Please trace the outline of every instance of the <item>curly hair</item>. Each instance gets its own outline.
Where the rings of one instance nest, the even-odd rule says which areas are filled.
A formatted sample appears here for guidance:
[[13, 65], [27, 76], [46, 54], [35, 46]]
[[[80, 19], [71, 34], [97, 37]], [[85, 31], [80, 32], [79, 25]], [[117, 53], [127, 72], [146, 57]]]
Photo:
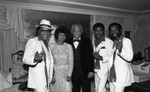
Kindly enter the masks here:
[[103, 29], [104, 31], [105, 29], [105, 28], [103, 24], [101, 23], [96, 23], [95, 25], [94, 23], [93, 30], [95, 30], [95, 28], [99, 27]]
[[111, 23], [108, 28], [109, 32], [111, 30], [109, 29], [113, 26], [115, 26], [121, 31], [122, 31], [122, 27], [121, 24], [117, 23]]
[[65, 34], [67, 38], [68, 36], [68, 30], [69, 32], [68, 28], [67, 28], [64, 26], [59, 26], [55, 31], [55, 32], [54, 36], [56, 41], [58, 40], [58, 34], [61, 33]]

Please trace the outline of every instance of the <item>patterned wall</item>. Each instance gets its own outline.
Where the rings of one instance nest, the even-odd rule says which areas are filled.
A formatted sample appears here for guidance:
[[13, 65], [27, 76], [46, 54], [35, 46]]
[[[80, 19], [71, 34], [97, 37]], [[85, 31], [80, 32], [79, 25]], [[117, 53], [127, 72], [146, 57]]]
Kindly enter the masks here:
[[8, 24], [7, 15], [7, 8], [4, 6], [0, 5], [0, 28], [6, 29], [10, 28], [10, 25]]
[[142, 53], [144, 57], [144, 49], [150, 47], [150, 16], [145, 16], [147, 17], [142, 17], [138, 18], [138, 22], [137, 25], [138, 23], [138, 28], [137, 28], [134, 38], [134, 40], [135, 44], [134, 42], [135, 52], [141, 51], [139, 52], [143, 52]]
[[124, 28], [124, 18], [122, 17], [111, 16], [101, 15], [96, 15], [96, 23], [99, 22], [104, 24], [106, 31], [106, 36], [108, 36], [108, 27], [111, 23], [115, 22], [120, 23]]
[[146, 17], [140, 18], [138, 20], [138, 29], [146, 30], [150, 30], [150, 16]]

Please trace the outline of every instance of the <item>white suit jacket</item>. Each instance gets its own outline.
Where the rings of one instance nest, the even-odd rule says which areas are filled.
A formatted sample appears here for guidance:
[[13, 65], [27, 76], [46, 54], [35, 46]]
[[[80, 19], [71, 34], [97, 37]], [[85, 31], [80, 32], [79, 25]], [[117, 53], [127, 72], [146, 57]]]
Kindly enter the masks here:
[[105, 41], [103, 41], [100, 43], [99, 44], [95, 49], [94, 47], [94, 51], [98, 52], [101, 57], [102, 55], [103, 59], [104, 60], [99, 60], [100, 65], [100, 69], [94, 69], [96, 73], [97, 73], [99, 78], [102, 79], [103, 78], [107, 78], [108, 72], [108, 61], [112, 53], [112, 51], [113, 41], [108, 38], [105, 37]]
[[36, 38], [33, 38], [29, 40], [28, 41], [25, 48], [25, 54], [24, 52], [23, 62], [26, 64], [31, 65], [34, 67], [29, 67], [28, 83], [28, 87], [31, 88], [35, 88], [42, 89], [46, 87], [46, 83], [45, 68], [45, 64], [44, 60], [40, 63], [38, 63], [37, 66], [35, 62], [34, 64], [34, 57], [36, 52], [41, 53], [39, 52], [43, 52], [42, 48], [43, 48], [46, 54], [47, 71], [48, 75], [48, 82], [50, 83], [52, 79], [53, 67], [53, 60], [50, 48], [49, 49], [48, 51], [43, 42], [44, 41], [40, 41], [39, 42], [38, 37], [34, 37]]
[[[128, 63], [132, 60], [133, 56], [133, 51], [132, 44], [130, 40], [130, 39], [123, 37], [122, 41], [123, 45], [121, 53], [117, 52], [119, 51], [117, 49], [115, 61], [114, 66], [115, 64], [116, 78], [116, 82], [112, 82], [115, 84], [113, 85], [120, 86], [127, 86], [132, 85], [130, 84], [134, 82], [134, 78], [133, 73], [131, 66], [131, 63]], [[111, 68], [113, 61], [113, 53], [109, 61], [109, 69]], [[115, 47], [113, 51], [115, 51], [116, 48]]]

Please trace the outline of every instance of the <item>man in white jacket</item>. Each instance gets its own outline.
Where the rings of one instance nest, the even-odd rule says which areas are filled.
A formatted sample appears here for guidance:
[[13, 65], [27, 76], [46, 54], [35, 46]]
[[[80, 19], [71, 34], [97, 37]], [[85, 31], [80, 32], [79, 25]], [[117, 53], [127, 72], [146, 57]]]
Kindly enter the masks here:
[[130, 84], [134, 82], [133, 70], [132, 72], [132, 70], [130, 61], [132, 60], [133, 56], [133, 50], [131, 40], [122, 36], [122, 26], [118, 23], [112, 23], [111, 25], [110, 23], [108, 30], [109, 28], [109, 33], [110, 37], [113, 41], [114, 42], [113, 49], [113, 53], [109, 61], [109, 71], [110, 77], [109, 75], [110, 87], [110, 91], [113, 92], [124, 92], [124, 88], [127, 86], [132, 85]]
[[52, 79], [53, 67], [53, 59], [51, 53], [51, 51], [48, 45], [48, 41], [50, 36], [51, 30], [52, 32], [51, 25], [50, 21], [43, 19], [42, 19], [39, 26], [37, 27], [36, 34], [37, 36], [28, 40], [28, 41], [25, 48], [25, 52], [23, 58], [23, 62], [26, 64], [30, 65], [29, 69], [28, 82], [28, 86], [29, 88], [33, 88], [35, 91], [36, 92], [48, 92], [49, 87], [49, 83], [50, 83]]
[[105, 87], [108, 77], [108, 61], [112, 52], [112, 49], [113, 41], [106, 37], [105, 36], [105, 28], [103, 24], [101, 23], [97, 23], [93, 26], [94, 34], [93, 46], [94, 50], [95, 66], [94, 72], [95, 70], [95, 92], [106, 92], [106, 87]]

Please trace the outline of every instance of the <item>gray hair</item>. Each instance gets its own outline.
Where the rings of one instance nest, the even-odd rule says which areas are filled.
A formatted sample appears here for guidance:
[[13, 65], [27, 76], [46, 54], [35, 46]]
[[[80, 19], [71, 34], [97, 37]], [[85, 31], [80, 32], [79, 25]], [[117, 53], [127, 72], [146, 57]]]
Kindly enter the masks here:
[[73, 24], [71, 28], [71, 33], [73, 33], [74, 29], [76, 26], [79, 27], [79, 28], [82, 34], [83, 31], [82, 26], [81, 24]]

